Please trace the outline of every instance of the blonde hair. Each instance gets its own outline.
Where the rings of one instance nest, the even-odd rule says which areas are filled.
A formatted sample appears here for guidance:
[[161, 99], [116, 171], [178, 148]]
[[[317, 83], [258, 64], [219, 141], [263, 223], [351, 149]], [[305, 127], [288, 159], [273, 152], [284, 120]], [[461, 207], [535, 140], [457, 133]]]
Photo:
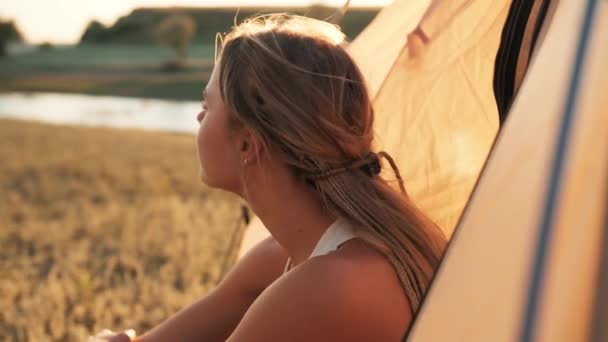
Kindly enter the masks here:
[[[348, 166], [368, 157], [372, 151], [373, 131], [373, 108], [362, 74], [344, 48], [345, 37], [336, 25], [309, 18], [282, 14], [254, 17], [243, 22], [226, 35], [216, 53], [216, 60], [220, 69], [220, 88], [222, 98], [229, 108], [235, 125], [246, 125], [259, 134], [264, 145], [273, 147], [295, 175], [315, 188], [329, 210], [353, 223], [358, 228], [357, 235], [386, 256], [395, 269], [413, 312], [417, 311], [441, 257], [445, 244], [445, 238], [439, 228], [415, 207], [405, 192], [399, 193], [383, 178], [362, 168]], [[376, 155], [388, 159], [401, 183], [396, 166], [388, 154], [381, 152]], [[341, 172], [330, 172], [337, 169]]]

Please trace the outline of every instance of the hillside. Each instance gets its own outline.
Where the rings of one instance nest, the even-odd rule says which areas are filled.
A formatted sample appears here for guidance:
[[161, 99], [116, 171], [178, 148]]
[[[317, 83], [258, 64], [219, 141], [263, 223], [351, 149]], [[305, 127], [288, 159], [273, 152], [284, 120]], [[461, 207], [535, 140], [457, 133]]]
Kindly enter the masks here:
[[[334, 12], [334, 8], [322, 6], [304, 7], [241, 8], [238, 12], [236, 8], [206, 8], [184, 7], [162, 8], [137, 8], [127, 15], [120, 18], [111, 26], [107, 27], [96, 21], [91, 22], [81, 37], [80, 43], [99, 43], [103, 42], [148, 44], [155, 42], [154, 32], [161, 20], [171, 14], [178, 13], [191, 15], [197, 26], [195, 42], [212, 43], [215, 39], [216, 33], [228, 31], [235, 21], [240, 22], [245, 18], [260, 14], [283, 12], [309, 16], [321, 19], [329, 18]], [[375, 17], [380, 8], [350, 8], [343, 19], [342, 29], [351, 40]]]

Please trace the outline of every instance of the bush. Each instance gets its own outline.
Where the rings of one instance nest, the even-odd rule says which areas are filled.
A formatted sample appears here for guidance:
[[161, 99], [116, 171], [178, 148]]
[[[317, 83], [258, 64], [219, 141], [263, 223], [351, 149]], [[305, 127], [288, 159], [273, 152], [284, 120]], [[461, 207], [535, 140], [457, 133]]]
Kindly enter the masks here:
[[43, 42], [39, 44], [38, 47], [39, 50], [50, 50], [54, 48], [54, 45], [52, 43], [48, 42]]

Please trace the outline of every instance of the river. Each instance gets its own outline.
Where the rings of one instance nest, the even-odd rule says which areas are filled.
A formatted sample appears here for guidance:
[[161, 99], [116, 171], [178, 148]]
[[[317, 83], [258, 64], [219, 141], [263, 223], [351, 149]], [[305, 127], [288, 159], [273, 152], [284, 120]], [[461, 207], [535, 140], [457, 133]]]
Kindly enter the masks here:
[[108, 96], [98, 96], [79, 94], [45, 93], [32, 93], [17, 92], [0, 94], [0, 118], [11, 118], [33, 120], [58, 124], [73, 124], [154, 130], [188, 133], [196, 133], [198, 126], [196, 116], [200, 110], [200, 103], [195, 101], [178, 101]]

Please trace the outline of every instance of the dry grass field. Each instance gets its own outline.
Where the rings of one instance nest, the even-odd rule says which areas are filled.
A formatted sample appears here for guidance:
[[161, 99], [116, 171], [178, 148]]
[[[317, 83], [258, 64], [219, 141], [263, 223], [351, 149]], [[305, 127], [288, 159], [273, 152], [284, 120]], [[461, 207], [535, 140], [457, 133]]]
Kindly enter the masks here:
[[[116, 329], [133, 328], [142, 333], [180, 308], [206, 294], [218, 281], [230, 239], [240, 217], [240, 201], [234, 196], [207, 188], [198, 181], [198, 164], [194, 137], [189, 135], [104, 128], [50, 125], [16, 120], [0, 120], [0, 341], [85, 341], [87, 335], [105, 328]], [[235, 261], [234, 253], [228, 260]]]

